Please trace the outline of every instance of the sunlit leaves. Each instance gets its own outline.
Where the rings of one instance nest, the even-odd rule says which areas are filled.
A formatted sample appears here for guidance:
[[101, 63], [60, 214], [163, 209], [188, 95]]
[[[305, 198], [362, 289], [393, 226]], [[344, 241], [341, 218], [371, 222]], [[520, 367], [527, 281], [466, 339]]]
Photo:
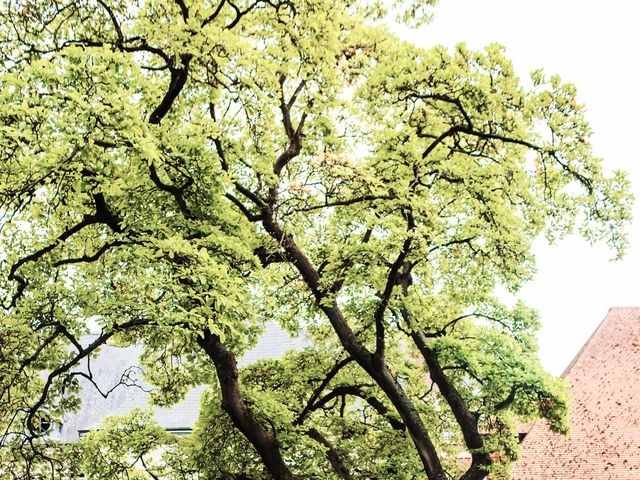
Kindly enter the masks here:
[[[530, 87], [522, 85], [499, 44], [475, 52], [467, 47], [423, 49], [401, 42], [378, 22], [390, 13], [411, 24], [428, 19], [434, 1], [393, 2], [387, 12], [381, 2], [298, 1], [294, 2], [100, 2], [12, 2], [1, 15], [0, 41], [0, 294], [3, 307], [0, 346], [2, 427], [11, 447], [3, 457], [14, 463], [24, 449], [39, 452], [24, 464], [36, 471], [45, 450], [62, 465], [75, 458], [85, 474], [98, 478], [266, 478], [258, 453], [228, 417], [210, 360], [198, 345], [207, 331], [239, 357], [253, 345], [266, 321], [274, 321], [293, 334], [305, 333], [308, 349], [241, 369], [239, 379], [245, 404], [260, 426], [273, 433], [292, 472], [303, 478], [329, 478], [336, 473], [327, 457], [336, 454], [355, 478], [410, 479], [423, 473], [411, 441], [388, 397], [356, 361], [349, 360], [324, 311], [338, 308], [363, 349], [374, 352], [381, 333], [385, 343], [383, 363], [431, 433], [439, 455], [452, 474], [459, 470], [463, 439], [447, 398], [433, 385], [411, 334], [420, 332], [467, 407], [477, 415], [487, 451], [505, 465], [517, 454], [512, 430], [516, 419], [547, 418], [555, 430], [566, 431], [564, 386], [542, 370], [536, 357], [537, 316], [525, 305], [505, 306], [493, 296], [497, 287], [516, 292], [535, 272], [531, 243], [542, 232], [553, 240], [577, 228], [591, 241], [603, 240], [621, 255], [631, 209], [625, 174], [605, 175], [589, 144], [590, 130], [574, 86], [536, 70]], [[32, 421], [45, 410], [56, 425], [78, 406], [77, 362], [94, 354], [77, 341], [90, 330], [100, 330], [102, 343], [144, 346], [141, 363], [154, 387], [154, 404], [173, 405], [194, 385], [211, 384], [196, 431], [184, 442], [167, 435], [142, 412], [110, 420], [65, 453], [35, 434]], [[298, 259], [308, 262], [314, 281], [301, 278]], [[323, 383], [339, 362], [347, 362]]]

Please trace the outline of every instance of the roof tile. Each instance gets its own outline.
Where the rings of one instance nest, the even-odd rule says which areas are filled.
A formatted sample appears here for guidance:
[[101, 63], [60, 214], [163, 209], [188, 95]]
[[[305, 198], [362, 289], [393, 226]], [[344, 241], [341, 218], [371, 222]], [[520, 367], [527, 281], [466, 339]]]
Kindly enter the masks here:
[[640, 480], [640, 307], [616, 307], [611, 310], [562, 375], [571, 384], [572, 408], [570, 415], [571, 432], [567, 437], [552, 433], [545, 421], [539, 421], [535, 423], [523, 441], [521, 457], [512, 470], [512, 479], [517, 480], [551, 479], [564, 480]]

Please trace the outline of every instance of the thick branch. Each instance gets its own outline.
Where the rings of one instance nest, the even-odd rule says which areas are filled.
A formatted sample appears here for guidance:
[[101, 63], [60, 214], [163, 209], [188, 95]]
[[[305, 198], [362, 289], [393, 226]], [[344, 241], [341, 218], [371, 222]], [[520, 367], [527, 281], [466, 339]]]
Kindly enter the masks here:
[[151, 114], [149, 118], [149, 123], [157, 125], [159, 124], [169, 111], [173, 103], [180, 93], [186, 83], [188, 76], [189, 66], [192, 56], [189, 54], [183, 54], [179, 56], [181, 67], [170, 67], [171, 76], [168, 90], [160, 103]]
[[429, 480], [440, 480], [446, 477], [437, 452], [417, 410], [410, 399], [392, 374], [385, 362], [376, 362], [373, 356], [360, 341], [349, 325], [339, 307], [320, 287], [320, 275], [311, 262], [294, 241], [292, 235], [284, 231], [268, 209], [264, 209], [265, 217], [262, 222], [265, 229], [283, 248], [284, 253], [289, 262], [297, 269], [305, 283], [316, 299], [318, 305], [330, 322], [340, 341], [345, 349], [379, 386], [393, 405], [407, 427], [423, 465]]
[[[285, 230], [277, 221], [274, 212], [274, 206], [277, 200], [277, 186], [270, 188], [267, 204], [261, 206], [256, 203], [263, 213], [262, 224], [265, 230], [282, 248], [284, 257], [297, 269], [303, 281], [314, 296], [319, 309], [325, 314], [346, 351], [369, 375], [379, 386], [393, 405], [405, 424], [415, 446], [429, 480], [443, 480], [446, 476], [436, 449], [416, 407], [391, 372], [383, 358], [376, 358], [365, 346], [351, 328], [330, 291], [325, 291], [321, 285], [320, 273], [296, 243], [292, 235]], [[274, 163], [274, 173], [278, 174], [290, 159], [281, 157]], [[293, 134], [295, 142], [299, 145], [302, 126], [304, 119], [304, 114], [297, 129]], [[286, 134], [291, 138], [291, 126], [284, 117]], [[300, 150], [298, 146], [294, 152], [296, 156]], [[283, 75], [280, 79], [281, 86], [285, 79]], [[282, 102], [287, 110], [286, 103]]]
[[497, 403], [493, 408], [497, 411], [502, 410], [509, 407], [514, 401], [516, 396], [516, 392], [517, 390], [516, 385], [513, 385], [508, 396], [503, 400]]
[[197, 339], [198, 343], [212, 360], [215, 366], [222, 396], [222, 407], [229, 415], [234, 424], [254, 447], [260, 456], [267, 470], [275, 480], [293, 480], [293, 476], [286, 465], [282, 456], [277, 438], [274, 433], [265, 429], [253, 416], [246, 404], [241, 394], [237, 364], [234, 354], [226, 348], [218, 336], [205, 329], [202, 338]]
[[182, 18], [185, 22], [188, 20], [189, 16], [189, 11], [184, 1], [185, 0], [175, 0], [180, 9]]
[[[465, 474], [461, 478], [461, 480], [481, 480], [485, 478], [487, 473], [486, 469], [492, 462], [490, 455], [484, 451], [484, 442], [478, 428], [478, 416], [476, 412], [470, 411], [465, 401], [453, 383], [445, 373], [434, 350], [429, 347], [426, 336], [418, 328], [411, 331], [411, 337], [426, 363], [431, 380], [437, 385], [440, 393], [446, 400], [462, 432], [466, 447], [471, 452], [472, 464]], [[402, 314], [408, 326], [412, 324], [408, 310], [403, 307]], [[407, 291], [406, 282], [404, 286], [405, 294]]]

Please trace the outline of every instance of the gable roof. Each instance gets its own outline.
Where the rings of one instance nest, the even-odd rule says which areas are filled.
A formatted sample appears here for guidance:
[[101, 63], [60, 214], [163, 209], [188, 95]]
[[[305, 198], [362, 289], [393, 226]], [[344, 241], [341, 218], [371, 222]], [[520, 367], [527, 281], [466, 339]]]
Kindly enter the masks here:
[[562, 376], [570, 383], [571, 405], [570, 419], [571, 431], [568, 437], [552, 433], [545, 421], [536, 421], [521, 444], [521, 458], [514, 466], [512, 472], [513, 480], [555, 479], [560, 480], [640, 480], [640, 307], [616, 307], [610, 309], [606, 317], [566, 369]]
[[[95, 385], [85, 378], [79, 376], [81, 408], [76, 412], [66, 416], [56, 437], [65, 442], [77, 441], [82, 434], [98, 426], [107, 416], [122, 415], [136, 408], [146, 409], [150, 408], [149, 397], [150, 385], [143, 381], [143, 372], [139, 365], [139, 358], [142, 352], [142, 346], [119, 347], [107, 344], [101, 348], [99, 354], [91, 360], [90, 369]], [[199, 415], [200, 407], [200, 396], [207, 387], [201, 386], [190, 390], [183, 401], [169, 408], [154, 407], [153, 412], [155, 420], [167, 430], [177, 433], [185, 433], [190, 432]], [[247, 352], [239, 362], [240, 366], [251, 364], [258, 360], [279, 358], [287, 351], [293, 349], [302, 349], [306, 343], [302, 337], [292, 338], [274, 322], [268, 322], [264, 332], [253, 349]], [[82, 344], [89, 344], [98, 335], [88, 335], [82, 338]], [[77, 370], [85, 373], [89, 373], [86, 361]], [[102, 395], [108, 392], [106, 398]]]

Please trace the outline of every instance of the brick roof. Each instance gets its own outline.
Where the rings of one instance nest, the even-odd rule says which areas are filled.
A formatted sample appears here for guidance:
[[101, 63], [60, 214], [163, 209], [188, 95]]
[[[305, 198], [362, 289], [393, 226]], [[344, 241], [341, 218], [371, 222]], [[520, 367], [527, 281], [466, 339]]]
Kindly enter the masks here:
[[533, 480], [546, 479], [569, 480], [640, 480], [640, 307], [616, 307], [610, 309], [606, 317], [566, 369], [562, 376], [571, 384], [571, 435], [565, 436], [552, 433], [545, 422], [537, 421], [523, 440], [521, 458], [514, 466], [512, 472], [512, 480]]

